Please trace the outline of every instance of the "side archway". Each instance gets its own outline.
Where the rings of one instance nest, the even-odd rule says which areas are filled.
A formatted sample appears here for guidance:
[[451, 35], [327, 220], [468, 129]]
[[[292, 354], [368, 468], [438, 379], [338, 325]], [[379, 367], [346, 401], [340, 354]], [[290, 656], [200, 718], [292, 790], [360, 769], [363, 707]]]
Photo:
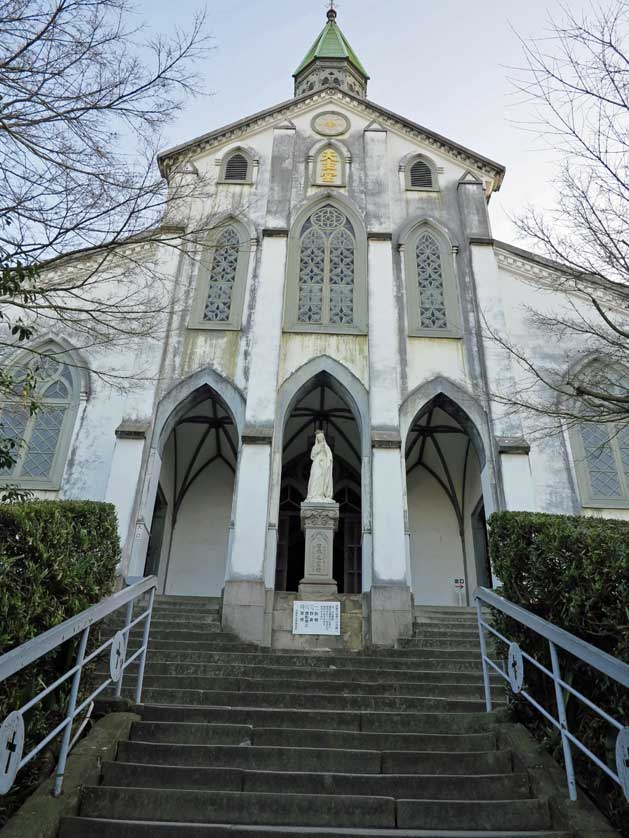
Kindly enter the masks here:
[[145, 478], [145, 520], [149, 535], [143, 556], [136, 556], [136, 571], [158, 575], [160, 591], [171, 594], [194, 596], [220, 596], [224, 585], [233, 515], [233, 499], [245, 405], [244, 398], [234, 385], [214, 370], [207, 368], [185, 379], [166, 393], [158, 406]]
[[486, 415], [474, 398], [452, 382], [442, 378], [431, 381], [409, 396], [402, 408], [402, 423], [406, 468], [406, 496], [412, 587], [416, 603], [446, 605], [470, 604], [470, 595], [478, 585], [491, 586], [492, 580], [487, 548], [486, 519], [495, 508], [491, 488], [493, 481]]

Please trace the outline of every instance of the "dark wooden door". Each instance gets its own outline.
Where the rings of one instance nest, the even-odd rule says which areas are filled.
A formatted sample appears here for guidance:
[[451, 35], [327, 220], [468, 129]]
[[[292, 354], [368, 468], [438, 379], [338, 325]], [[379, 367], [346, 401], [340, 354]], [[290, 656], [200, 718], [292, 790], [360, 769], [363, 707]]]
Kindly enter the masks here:
[[158, 575], [164, 535], [168, 509], [167, 501], [160, 486], [158, 490], [153, 515], [144, 572], [144, 576]]

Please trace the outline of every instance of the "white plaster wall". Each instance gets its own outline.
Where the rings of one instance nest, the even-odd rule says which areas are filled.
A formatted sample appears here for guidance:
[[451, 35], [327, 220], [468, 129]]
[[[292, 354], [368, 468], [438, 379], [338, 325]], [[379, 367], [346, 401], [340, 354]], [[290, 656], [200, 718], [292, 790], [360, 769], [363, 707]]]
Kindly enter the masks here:
[[215, 463], [199, 477], [187, 494], [181, 506], [174, 531], [164, 593], [185, 596], [220, 596], [224, 585], [227, 556], [227, 548], [234, 480], [232, 473], [226, 465], [220, 461]]
[[469, 387], [469, 382], [466, 375], [464, 349], [463, 341], [456, 339], [443, 339], [423, 337], [409, 337], [407, 341], [407, 387], [410, 392], [425, 382], [439, 376], [448, 378], [464, 387]]
[[368, 336], [312, 334], [304, 333], [299, 334], [283, 333], [282, 340], [278, 383], [280, 387], [291, 374], [313, 358], [325, 355], [337, 361], [351, 371], [361, 382], [365, 387], [369, 388], [369, 365]]
[[456, 516], [449, 500], [432, 476], [418, 467], [407, 477], [407, 492], [410, 535], [412, 588], [416, 604], [449, 605], [458, 605], [458, 599], [454, 586], [454, 578], [464, 577], [463, 558]]

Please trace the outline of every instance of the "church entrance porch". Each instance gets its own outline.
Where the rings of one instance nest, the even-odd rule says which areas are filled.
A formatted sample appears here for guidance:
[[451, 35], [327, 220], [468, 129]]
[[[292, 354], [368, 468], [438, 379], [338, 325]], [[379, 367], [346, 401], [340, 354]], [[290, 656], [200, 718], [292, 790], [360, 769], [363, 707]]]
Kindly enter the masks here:
[[321, 373], [311, 381], [299, 398], [288, 417], [284, 431], [275, 584], [276, 591], [296, 592], [304, 575], [305, 542], [300, 517], [302, 503], [306, 498], [311, 466], [310, 454], [315, 441], [316, 432], [322, 430], [333, 454], [334, 499], [339, 505], [339, 526], [334, 538], [333, 575], [340, 594], [360, 594], [362, 590], [362, 517], [361, 494], [361, 443], [359, 430], [353, 412], [336, 388], [332, 388], [329, 374]]
[[488, 562], [480, 458], [482, 444], [474, 425], [465, 412], [447, 396], [439, 394], [424, 407], [411, 425], [406, 446], [407, 496], [410, 542], [410, 564], [413, 595], [416, 605], [469, 606], [474, 588], [492, 583]]
[[159, 580], [159, 592], [171, 595], [211, 597], [221, 596], [224, 587], [235, 475], [238, 455], [237, 431], [231, 414], [220, 398], [208, 388], [204, 388], [176, 421], [164, 446], [157, 498], [154, 510], [145, 573], [157, 573]]

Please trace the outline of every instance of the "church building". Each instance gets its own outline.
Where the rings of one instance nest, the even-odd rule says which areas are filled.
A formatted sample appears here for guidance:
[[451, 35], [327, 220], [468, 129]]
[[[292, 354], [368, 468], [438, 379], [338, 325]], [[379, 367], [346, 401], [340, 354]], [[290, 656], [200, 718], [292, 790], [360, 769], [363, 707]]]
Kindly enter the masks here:
[[333, 458], [333, 495], [339, 511], [331, 565], [345, 626], [340, 642], [353, 649], [369, 644], [388, 646], [411, 633], [413, 605], [469, 606], [476, 586], [496, 584], [488, 558], [486, 521], [496, 509], [628, 516], [629, 503], [628, 443], [603, 426], [545, 435], [534, 433], [529, 415], [502, 403], [501, 397], [517, 391], [520, 371], [512, 355], [491, 333], [506, 335], [564, 376], [580, 364], [599, 363], [572, 339], [550, 341], [526, 313], [531, 300], [559, 309], [571, 294], [578, 307], [588, 300], [562, 281], [562, 266], [492, 238], [487, 205], [506, 174], [503, 166], [368, 99], [368, 73], [342, 32], [333, 8], [322, 31], [295, 71], [293, 98], [161, 153], [158, 162], [172, 197], [162, 225], [169, 244], [151, 243], [151, 257], [172, 280], [172, 301], [163, 335], [127, 352], [101, 350], [97, 365], [144, 375], [142, 382], [124, 390], [89, 372], [94, 365], [89, 348], [78, 352], [72, 334], [47, 334], [38, 347], [58, 357], [42, 365], [42, 410], [33, 417], [9, 402], [0, 407], [0, 417], [15, 439], [24, 439], [16, 465], [1, 481], [32, 489], [38, 497], [106, 500], [116, 505], [123, 553], [120, 575], [128, 580], [156, 573], [161, 594], [222, 598], [222, 627], [253, 643], [289, 649], [308, 642], [291, 634], [291, 613], [304, 573], [305, 537], [301, 519], [317, 432], [322, 431]]

